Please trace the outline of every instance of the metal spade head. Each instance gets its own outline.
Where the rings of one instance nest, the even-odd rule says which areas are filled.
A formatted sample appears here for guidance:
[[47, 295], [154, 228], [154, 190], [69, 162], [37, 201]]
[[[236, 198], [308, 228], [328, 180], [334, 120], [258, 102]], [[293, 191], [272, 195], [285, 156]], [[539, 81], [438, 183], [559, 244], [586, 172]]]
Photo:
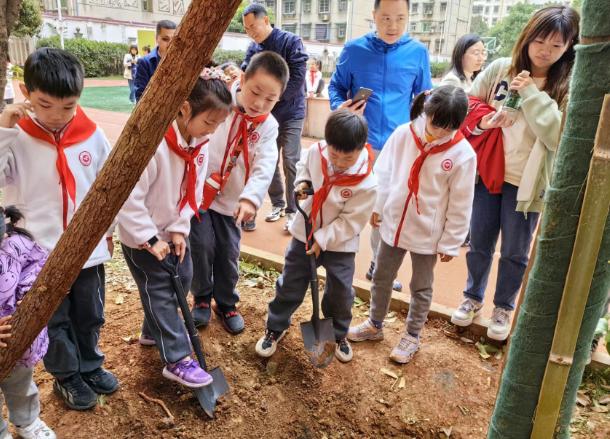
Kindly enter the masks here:
[[311, 362], [315, 367], [324, 368], [330, 364], [334, 357], [336, 345], [335, 336], [332, 319], [318, 319], [320, 320], [301, 323], [301, 328], [302, 336], [305, 348], [309, 353]]
[[207, 372], [213, 377], [213, 382], [209, 385], [198, 389], [194, 389], [194, 392], [202, 408], [208, 417], [212, 419], [214, 418], [214, 413], [216, 405], [218, 399], [229, 391], [229, 386], [223, 373], [220, 368], [215, 368]]

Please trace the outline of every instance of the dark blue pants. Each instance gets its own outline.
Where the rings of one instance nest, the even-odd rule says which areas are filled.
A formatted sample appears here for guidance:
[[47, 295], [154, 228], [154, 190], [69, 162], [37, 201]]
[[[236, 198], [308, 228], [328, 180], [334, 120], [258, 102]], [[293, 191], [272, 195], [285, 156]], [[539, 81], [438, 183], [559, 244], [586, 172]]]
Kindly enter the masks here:
[[236, 288], [239, 277], [239, 268], [238, 263], [240, 252], [241, 229], [235, 224], [235, 219], [231, 216], [222, 215], [212, 210], [200, 214], [200, 219], [193, 217], [191, 221], [191, 232], [189, 237], [193, 263], [193, 280], [191, 290], [197, 303], [205, 302], [209, 303], [213, 297], [220, 310], [224, 312], [234, 311], [239, 298]]
[[81, 270], [70, 290], [51, 318], [48, 324], [49, 347], [44, 359], [45, 369], [56, 378], [65, 379], [77, 373], [87, 373], [101, 367], [104, 361], [104, 356], [98, 346], [100, 330], [104, 322], [105, 280], [105, 273], [103, 263], [95, 266]]
[[135, 81], [133, 80], [128, 80], [129, 90], [130, 88], [130, 93], [129, 98], [132, 103], [136, 103], [136, 99], [135, 92], [136, 92]]
[[513, 311], [515, 299], [519, 291], [528, 262], [531, 242], [539, 217], [539, 213], [524, 213], [515, 211], [517, 204], [516, 198], [518, 187], [504, 182], [501, 194], [490, 194], [482, 182], [476, 183], [471, 225], [470, 250], [466, 255], [468, 271], [468, 277], [466, 289], [464, 293], [465, 297], [482, 302], [487, 284], [498, 237], [502, 235], [499, 266], [494, 299], [494, 306]]

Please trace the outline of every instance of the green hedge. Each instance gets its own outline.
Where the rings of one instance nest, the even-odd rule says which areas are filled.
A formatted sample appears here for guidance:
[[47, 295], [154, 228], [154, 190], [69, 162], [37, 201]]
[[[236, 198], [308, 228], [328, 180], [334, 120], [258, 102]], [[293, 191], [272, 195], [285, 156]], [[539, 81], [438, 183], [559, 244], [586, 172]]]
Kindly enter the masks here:
[[[86, 77], [105, 77], [124, 73], [122, 63], [124, 55], [128, 52], [128, 44], [111, 43], [89, 40], [81, 38], [65, 39], [64, 44], [65, 49], [75, 55], [80, 60], [84, 67]], [[60, 48], [59, 36], [55, 37], [40, 39], [37, 44], [37, 48], [46, 47]]]
[[231, 50], [215, 49], [213, 56], [213, 61], [219, 65], [228, 62], [233, 62], [240, 66], [244, 59], [246, 54], [244, 51], [236, 50]]
[[434, 78], [438, 78], [442, 77], [446, 73], [449, 68], [450, 63], [446, 62], [434, 62], [430, 64], [431, 72], [431, 76]]

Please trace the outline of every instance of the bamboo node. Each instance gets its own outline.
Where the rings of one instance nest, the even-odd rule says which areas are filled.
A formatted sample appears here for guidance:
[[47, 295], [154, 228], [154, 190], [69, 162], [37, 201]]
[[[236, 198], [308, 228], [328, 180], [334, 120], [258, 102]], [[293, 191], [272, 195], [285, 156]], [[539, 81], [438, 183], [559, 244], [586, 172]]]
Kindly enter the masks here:
[[551, 353], [549, 359], [550, 362], [561, 365], [570, 366], [573, 364], [573, 357], [568, 357]]

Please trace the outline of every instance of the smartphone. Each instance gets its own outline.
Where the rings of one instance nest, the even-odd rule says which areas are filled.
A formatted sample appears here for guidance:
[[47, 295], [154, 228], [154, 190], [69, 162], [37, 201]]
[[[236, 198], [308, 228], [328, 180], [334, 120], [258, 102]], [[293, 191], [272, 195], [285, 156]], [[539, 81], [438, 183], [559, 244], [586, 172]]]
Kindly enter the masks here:
[[352, 103], [356, 103], [362, 100], [368, 100], [368, 98], [372, 95], [373, 91], [372, 89], [361, 87], [352, 99]]

